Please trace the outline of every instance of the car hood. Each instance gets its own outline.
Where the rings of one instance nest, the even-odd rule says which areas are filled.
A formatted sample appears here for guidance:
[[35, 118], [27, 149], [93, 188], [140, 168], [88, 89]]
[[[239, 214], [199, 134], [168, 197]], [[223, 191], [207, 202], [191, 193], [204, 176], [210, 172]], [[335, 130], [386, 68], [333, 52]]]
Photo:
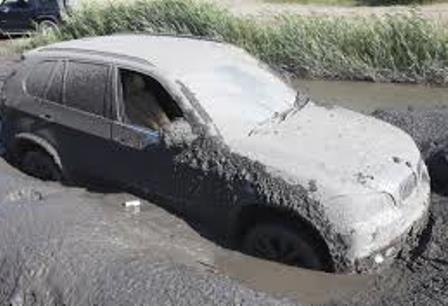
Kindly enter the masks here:
[[313, 199], [323, 201], [340, 196], [385, 192], [393, 196], [396, 201], [400, 200], [400, 189], [405, 181], [409, 181], [409, 177], [416, 177], [420, 154], [412, 138], [403, 131], [384, 122], [337, 106], [321, 106], [311, 102], [301, 109], [296, 109], [271, 119], [255, 128], [249, 135], [234, 141], [230, 145], [232, 151], [261, 163], [274, 175], [282, 178], [291, 184], [299, 184], [306, 188]]

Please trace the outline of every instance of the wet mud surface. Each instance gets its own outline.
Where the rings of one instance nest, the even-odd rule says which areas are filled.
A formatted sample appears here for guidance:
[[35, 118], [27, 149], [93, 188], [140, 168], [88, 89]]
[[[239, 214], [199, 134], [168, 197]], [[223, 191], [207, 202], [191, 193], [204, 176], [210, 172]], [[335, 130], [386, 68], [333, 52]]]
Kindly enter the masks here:
[[[200, 305], [204, 304], [285, 305], [301, 303], [364, 305], [448, 305], [448, 198], [434, 195], [430, 225], [421, 237], [419, 247], [404, 258], [399, 258], [394, 264], [379, 275], [332, 275], [293, 268], [248, 257], [222, 248], [202, 237], [183, 220], [144, 200], [140, 208], [122, 206], [123, 202], [135, 198], [128, 194], [105, 194], [40, 182], [22, 174], [0, 160], [0, 304], [24, 305], [77, 304], [164, 304]], [[420, 146], [440, 137], [440, 133], [447, 131], [443, 113], [438, 111], [424, 113], [426, 123], [419, 119], [410, 120], [407, 111], [394, 113], [390, 122], [400, 125], [402, 122]], [[14, 59], [0, 59], [0, 79], [14, 66]], [[429, 127], [436, 121], [431, 116], [440, 116], [435, 127]], [[415, 116], [423, 113], [415, 111]]]
[[152, 204], [144, 202], [140, 208], [125, 208], [121, 203], [134, 197], [126, 194], [97, 194], [74, 188], [66, 188], [59, 185], [40, 182], [25, 176], [0, 160], [0, 305], [27, 305], [132, 305], [178, 305], [232, 304], [253, 305], [285, 305], [293, 303], [285, 299], [274, 299], [267, 294], [252, 290], [219, 273], [213, 262], [214, 254], [223, 251], [201, 237], [184, 222]]

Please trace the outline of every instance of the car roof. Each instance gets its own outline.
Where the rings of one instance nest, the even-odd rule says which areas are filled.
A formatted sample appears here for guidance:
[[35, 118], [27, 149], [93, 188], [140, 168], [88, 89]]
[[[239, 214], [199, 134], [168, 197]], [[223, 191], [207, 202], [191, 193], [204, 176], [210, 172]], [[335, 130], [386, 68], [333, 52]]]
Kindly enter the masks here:
[[258, 64], [256, 60], [251, 58], [245, 51], [232, 45], [212, 40], [188, 36], [160, 35], [136, 34], [121, 34], [108, 36], [93, 37], [56, 43], [33, 50], [25, 55], [62, 53], [81, 54], [87, 57], [89, 53], [94, 56], [102, 55], [110, 58], [123, 59], [142, 63], [143, 62], [157, 67], [167, 72], [179, 75], [183, 75], [191, 73], [195, 71], [203, 71], [209, 69], [224, 62], [247, 61], [253, 61], [253, 64]]

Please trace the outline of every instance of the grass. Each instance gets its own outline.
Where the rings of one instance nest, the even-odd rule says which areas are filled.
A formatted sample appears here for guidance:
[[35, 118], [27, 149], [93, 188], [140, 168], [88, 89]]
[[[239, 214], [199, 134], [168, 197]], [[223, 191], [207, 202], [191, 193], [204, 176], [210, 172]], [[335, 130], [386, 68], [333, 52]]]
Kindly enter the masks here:
[[300, 4], [309, 5], [307, 4], [318, 5], [339, 6], [354, 6], [358, 4], [357, 0], [264, 0], [263, 2], [267, 3], [282, 4]]
[[58, 32], [45, 36], [37, 36], [14, 47], [23, 50], [43, 45], [55, 41], [72, 39], [96, 35], [106, 35], [118, 32], [172, 33], [209, 37], [238, 45], [275, 68], [305, 78], [359, 80], [419, 83], [448, 85], [448, 27], [419, 17], [414, 13], [401, 16], [395, 16], [359, 18], [332, 18], [283, 15], [277, 16], [268, 22], [252, 17], [238, 17], [213, 4], [187, 0], [138, 0], [132, 3], [119, 1], [105, 5], [90, 3], [75, 13]]
[[264, 0], [263, 2], [269, 3], [280, 4], [306, 4], [317, 5], [340, 6], [379, 6], [402, 5], [425, 5], [437, 3], [441, 3], [448, 2], [448, 0]]

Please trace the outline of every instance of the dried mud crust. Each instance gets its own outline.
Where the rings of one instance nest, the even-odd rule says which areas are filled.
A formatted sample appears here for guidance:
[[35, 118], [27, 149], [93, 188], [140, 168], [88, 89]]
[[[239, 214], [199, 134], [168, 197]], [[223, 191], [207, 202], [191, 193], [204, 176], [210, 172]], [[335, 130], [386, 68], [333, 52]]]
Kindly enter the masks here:
[[[328, 250], [324, 250], [326, 257], [330, 255], [332, 264], [329, 270], [340, 271], [354, 271], [354, 263], [345, 256], [349, 243], [346, 238], [339, 234], [332, 228], [331, 224], [325, 217], [321, 203], [311, 200], [308, 196], [309, 191], [301, 186], [289, 184], [282, 178], [281, 174], [275, 175], [269, 171], [266, 167], [259, 163], [234, 153], [221, 144], [218, 139], [200, 139], [191, 144], [190, 148], [175, 157], [177, 181], [190, 182], [188, 186], [208, 186], [200, 189], [189, 190], [181, 186], [180, 190], [172, 190], [177, 194], [193, 195], [194, 201], [199, 209], [205, 212], [210, 209], [210, 221], [217, 217], [216, 210], [225, 206], [225, 211], [237, 211], [241, 208], [253, 206], [270, 209], [274, 212], [283, 212], [291, 216], [299, 216], [307, 223], [313, 226], [316, 241], [324, 241]], [[238, 227], [238, 217], [229, 224], [229, 231]], [[210, 190], [203, 194], [202, 190]], [[193, 193], [200, 190], [197, 195]]]

